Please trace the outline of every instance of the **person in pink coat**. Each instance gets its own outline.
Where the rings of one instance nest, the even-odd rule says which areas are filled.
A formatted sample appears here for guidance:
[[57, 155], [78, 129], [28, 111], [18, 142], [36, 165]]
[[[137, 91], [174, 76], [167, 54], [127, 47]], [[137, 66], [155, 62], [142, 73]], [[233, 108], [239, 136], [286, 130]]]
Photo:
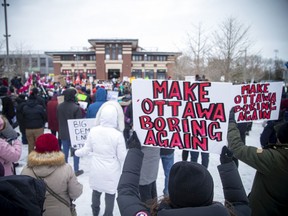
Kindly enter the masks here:
[[17, 133], [12, 127], [9, 123], [7, 119], [2, 115], [0, 115], [0, 162], [4, 167], [4, 175], [7, 176], [15, 174], [15, 172], [13, 162], [17, 162], [20, 159], [22, 150], [22, 145], [21, 141], [17, 139], [18, 135]]

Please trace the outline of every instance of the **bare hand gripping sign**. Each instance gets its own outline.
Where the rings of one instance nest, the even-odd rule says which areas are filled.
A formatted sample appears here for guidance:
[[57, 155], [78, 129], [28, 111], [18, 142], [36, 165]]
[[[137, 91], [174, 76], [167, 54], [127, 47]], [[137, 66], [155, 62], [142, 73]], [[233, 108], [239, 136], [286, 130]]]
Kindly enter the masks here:
[[180, 81], [134, 80], [132, 84], [133, 106], [133, 124], [141, 142], [147, 146], [155, 146], [167, 148], [176, 148], [180, 149], [201, 151], [208, 152], [219, 152], [222, 148], [226, 141], [228, 122], [225, 113], [229, 113], [229, 106], [226, 105], [231, 97], [227, 90], [233, 84], [225, 83], [219, 83], [199, 82], [195, 83]]

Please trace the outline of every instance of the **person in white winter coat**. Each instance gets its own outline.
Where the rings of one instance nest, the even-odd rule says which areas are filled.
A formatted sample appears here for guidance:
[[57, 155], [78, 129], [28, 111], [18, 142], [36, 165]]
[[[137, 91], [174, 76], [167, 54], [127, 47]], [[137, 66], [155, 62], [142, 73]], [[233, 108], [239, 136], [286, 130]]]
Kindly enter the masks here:
[[76, 150], [75, 155], [79, 157], [82, 157], [87, 155], [91, 157], [90, 179], [89, 180], [90, 186], [93, 191], [92, 196], [92, 208], [93, 216], [98, 216], [100, 211], [100, 197], [102, 193], [105, 193], [105, 209], [104, 216], [112, 216], [113, 214], [114, 205], [118, 182], [122, 171], [122, 167], [127, 153], [123, 132], [124, 128], [124, 115], [123, 110], [119, 103], [115, 101], [108, 101], [101, 106], [96, 116], [96, 126], [90, 129], [85, 145], [80, 149]]

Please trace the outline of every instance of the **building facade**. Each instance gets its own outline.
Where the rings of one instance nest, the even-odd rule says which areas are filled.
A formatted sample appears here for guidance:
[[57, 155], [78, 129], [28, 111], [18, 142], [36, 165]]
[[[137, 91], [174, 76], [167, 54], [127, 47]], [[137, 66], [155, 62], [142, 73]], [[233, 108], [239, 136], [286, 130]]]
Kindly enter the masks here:
[[44, 54], [30, 53], [13, 54], [12, 52], [9, 57], [9, 71], [7, 68], [7, 62], [6, 55], [4, 54], [0, 54], [0, 78], [5, 77], [9, 77], [11, 78], [15, 76], [25, 76], [25, 72], [32, 72], [42, 75], [40, 76], [45, 76], [54, 73], [53, 58], [50, 56]]
[[138, 39], [91, 39], [87, 41], [92, 45], [89, 51], [49, 52], [45, 52], [46, 55], [53, 57], [54, 73], [56, 75], [63, 75], [72, 80], [78, 76], [82, 79], [87, 79], [92, 76], [93, 78], [98, 80], [123, 79], [126, 77], [145, 78], [152, 79], [165, 79], [169, 77], [173, 77], [173, 68], [177, 57], [181, 55], [181, 53], [171, 52], [149, 52], [145, 51], [140, 47], [138, 45]]

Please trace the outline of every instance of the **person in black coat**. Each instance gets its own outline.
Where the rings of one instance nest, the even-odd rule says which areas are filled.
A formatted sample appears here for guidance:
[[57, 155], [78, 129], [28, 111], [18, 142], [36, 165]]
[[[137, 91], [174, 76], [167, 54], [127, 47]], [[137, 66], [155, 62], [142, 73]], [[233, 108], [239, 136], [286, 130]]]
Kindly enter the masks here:
[[44, 128], [45, 124], [47, 121], [47, 116], [46, 109], [42, 106], [44, 105], [40, 105], [37, 99], [37, 95], [32, 92], [27, 101], [19, 111], [22, 115], [23, 121], [24, 121], [26, 137], [28, 141], [28, 150], [29, 154], [33, 149], [34, 151], [35, 142], [38, 136], [42, 135], [44, 132]]
[[17, 105], [16, 106], [16, 117], [19, 127], [19, 131], [20, 129], [22, 142], [24, 144], [28, 144], [27, 138], [26, 137], [25, 126], [23, 116], [21, 112], [23, 111], [21, 111], [23, 107], [26, 103], [26, 95], [24, 94], [20, 94], [15, 100]]
[[143, 156], [141, 149], [140, 143], [135, 132], [133, 132], [132, 138], [129, 139], [129, 145], [130, 149], [127, 154], [118, 186], [118, 195], [117, 200], [120, 212], [122, 216], [176, 216], [184, 216], [188, 215], [205, 216], [215, 215], [219, 216], [230, 215], [231, 210], [236, 215], [250, 216], [251, 211], [248, 205], [248, 200], [237, 168], [232, 158], [232, 154], [225, 145], [220, 156], [221, 165], [217, 166], [220, 175], [223, 186], [225, 201], [231, 206], [229, 208], [218, 202], [213, 202], [214, 191], [214, 185], [212, 177], [208, 171], [203, 165], [192, 162], [182, 161], [175, 163], [172, 167], [170, 172], [168, 189], [169, 191], [169, 197], [166, 197], [153, 205], [149, 207], [144, 203], [140, 201], [138, 188]]
[[1, 114], [3, 114], [7, 119], [11, 125], [13, 125], [13, 121], [12, 120], [15, 116], [16, 114], [14, 106], [12, 99], [8, 96], [8, 88], [5, 86], [1, 86], [0, 89], [0, 110]]

